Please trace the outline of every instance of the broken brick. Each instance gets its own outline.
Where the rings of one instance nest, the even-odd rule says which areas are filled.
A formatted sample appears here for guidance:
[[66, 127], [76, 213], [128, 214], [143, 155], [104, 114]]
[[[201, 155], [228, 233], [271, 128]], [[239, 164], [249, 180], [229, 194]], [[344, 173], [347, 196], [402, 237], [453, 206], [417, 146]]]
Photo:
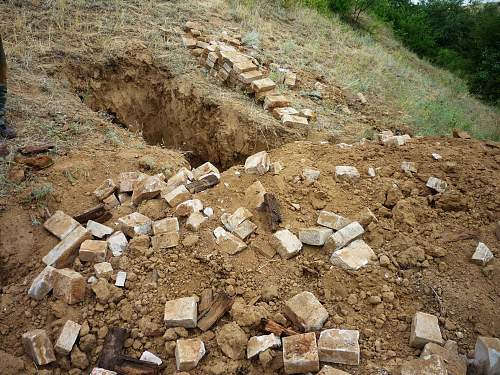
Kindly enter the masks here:
[[255, 80], [251, 83], [251, 87], [254, 92], [257, 93], [269, 91], [275, 88], [276, 86], [275, 82], [272, 80], [268, 78], [262, 78], [264, 79]]
[[413, 318], [411, 326], [410, 346], [420, 348], [424, 347], [428, 342], [436, 343], [441, 345], [443, 342], [439, 326], [438, 319], [436, 316], [421, 312], [416, 312]]
[[270, 159], [268, 154], [266, 151], [262, 151], [250, 156], [246, 159], [244, 168], [246, 173], [249, 174], [264, 175], [269, 169]]
[[63, 327], [61, 331], [54, 347], [55, 351], [61, 354], [66, 355], [70, 353], [78, 337], [81, 327], [81, 325], [71, 320], [67, 320]]
[[189, 200], [185, 201], [177, 206], [175, 210], [176, 215], [183, 217], [189, 216], [191, 214], [195, 212], [199, 212], [203, 210], [203, 203], [198, 199], [191, 199], [193, 200]]
[[66, 214], [62, 211], [58, 210], [48, 219], [47, 219], [43, 225], [48, 231], [60, 239], [62, 239], [68, 235], [73, 230], [80, 225], [79, 223], [70, 216]]
[[133, 171], [135, 172], [124, 172], [120, 173], [118, 180], [119, 181], [118, 185], [119, 185], [118, 191], [121, 193], [131, 193], [134, 189], [135, 184], [140, 181], [147, 177], [147, 175], [141, 172]]
[[41, 259], [46, 265], [50, 265], [58, 268], [66, 266], [72, 263], [77, 254], [77, 252], [81, 244], [86, 240], [91, 238], [91, 234], [82, 226], [80, 225], [74, 229], [65, 237], [54, 248], [50, 250], [48, 254]]
[[105, 260], [108, 246], [106, 241], [86, 240], [81, 244], [79, 252], [79, 257], [81, 261], [86, 262], [101, 262]]
[[86, 285], [85, 278], [79, 273], [71, 269], [57, 269], [53, 272], [54, 284], [53, 293], [55, 298], [62, 300], [68, 304], [74, 304], [83, 301], [85, 295]]
[[330, 228], [337, 231], [341, 229], [351, 223], [352, 221], [340, 215], [336, 214], [332, 212], [322, 210], [320, 213], [317, 220], [317, 224]]
[[205, 354], [205, 347], [203, 342], [198, 338], [192, 339], [181, 339], [177, 340], [176, 345], [175, 351], [176, 363], [176, 367], [178, 371], [188, 371], [194, 369], [198, 364]]
[[94, 270], [97, 277], [99, 278], [103, 277], [107, 277], [111, 275], [113, 271], [112, 265], [108, 262], [102, 262], [94, 264]]
[[328, 312], [324, 307], [312, 293], [305, 291], [296, 295], [287, 301], [284, 308], [284, 313], [296, 326], [301, 328], [306, 331], [320, 330], [325, 322], [328, 318]]
[[113, 256], [121, 256], [126, 249], [128, 245], [128, 242], [123, 232], [119, 231], [111, 235], [107, 240], [108, 246], [109, 248], [112, 252]]
[[321, 332], [318, 342], [319, 357], [321, 362], [335, 363], [351, 365], [359, 365], [360, 358], [359, 335], [359, 331], [355, 330], [329, 329]]
[[133, 237], [137, 235], [149, 235], [151, 232], [152, 224], [152, 220], [144, 215], [137, 212], [135, 212], [123, 217], [122, 217], [117, 220], [123, 233], [130, 237]]
[[320, 365], [315, 333], [311, 332], [310, 333], [300, 334], [282, 338], [283, 350], [283, 357], [284, 369], [286, 374], [300, 374], [310, 372], [315, 372], [319, 371], [319, 367]]
[[163, 180], [157, 175], [153, 176], [148, 176], [135, 184], [131, 199], [133, 204], [137, 206], [138, 205], [145, 200], [152, 199], [159, 195], [163, 189], [167, 186]]
[[22, 341], [25, 351], [32, 359], [38, 366], [43, 366], [55, 361], [56, 360], [52, 344], [45, 330], [40, 329], [36, 329], [31, 331], [27, 332], [22, 335]]
[[92, 235], [94, 237], [101, 239], [113, 233], [113, 229], [109, 227], [95, 221], [91, 220], [90, 219], [87, 223], [86, 228]]
[[193, 297], [185, 297], [177, 299], [168, 301], [165, 303], [164, 314], [164, 322], [167, 327], [176, 327], [195, 328], [197, 324], [197, 300]]
[[265, 97], [264, 102], [264, 109], [268, 110], [272, 110], [273, 108], [280, 107], [286, 107], [290, 105], [290, 100], [285, 97], [286, 96], [280, 95], [269, 95]]
[[299, 126], [308, 125], [308, 121], [307, 118], [297, 115], [288, 114], [285, 114], [281, 117], [281, 121], [283, 125], [288, 126]]

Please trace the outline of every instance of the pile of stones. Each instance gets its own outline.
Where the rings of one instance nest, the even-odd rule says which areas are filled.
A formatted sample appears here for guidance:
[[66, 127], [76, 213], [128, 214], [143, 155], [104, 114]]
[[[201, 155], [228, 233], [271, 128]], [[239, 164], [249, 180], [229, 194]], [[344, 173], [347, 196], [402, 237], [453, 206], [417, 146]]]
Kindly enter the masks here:
[[[301, 126], [308, 125], [310, 121], [316, 119], [316, 114], [310, 109], [298, 110], [290, 106], [290, 99], [278, 92], [276, 82], [266, 76], [267, 69], [261, 67], [256, 59], [249, 54], [245, 53], [245, 48], [241, 40], [241, 35], [235, 35], [231, 37], [224, 35], [220, 41], [214, 36], [208, 36], [204, 35], [202, 26], [194, 22], [188, 21], [184, 27], [185, 33], [180, 36], [185, 47], [191, 49], [193, 54], [199, 58], [201, 64], [207, 68], [211, 76], [232, 87], [254, 95], [256, 100], [263, 103], [263, 107], [270, 112], [286, 126]], [[297, 79], [297, 74], [287, 70], [284, 75], [282, 83], [289, 88], [295, 88]]]
[[[163, 174], [150, 176], [140, 172], [122, 172], [116, 182], [112, 179], [105, 180], [94, 192], [95, 197], [110, 211], [124, 204], [136, 208], [141, 202], [160, 197], [173, 209], [174, 216], [153, 220], [137, 211], [119, 218], [115, 229], [99, 223], [97, 218], [83, 224], [61, 211], [55, 212], [44, 224], [44, 228], [61, 241], [42, 260], [46, 267], [33, 281], [28, 293], [31, 298], [41, 301], [52, 291], [54, 297], [70, 305], [84, 301], [88, 283], [99, 306], [122, 297], [127, 278], [127, 270], [114, 270], [109, 259], [123, 255], [131, 243], [144, 240], [152, 245], [150, 250], [159, 254], [179, 244], [181, 222], [190, 232], [199, 232], [214, 214], [214, 210], [192, 195], [220, 183], [221, 174], [213, 164], [208, 162], [192, 170], [182, 168], [167, 180]], [[360, 363], [359, 331], [350, 329], [323, 329], [323, 325], [330, 315], [314, 294], [304, 290], [286, 302], [282, 312], [298, 331], [286, 330], [248, 338], [235, 322], [227, 324], [218, 332], [217, 341], [223, 353], [231, 358], [239, 358], [246, 353], [247, 360], [256, 357], [264, 363], [270, 349], [280, 351], [280, 365], [287, 374], [318, 372], [323, 375], [348, 374], [329, 365], [336, 364], [356, 366]], [[323, 247], [330, 255], [330, 261], [333, 266], [352, 271], [368, 266], [377, 258], [374, 252], [362, 238], [366, 226], [377, 219], [369, 209], [359, 222], [325, 210], [319, 212], [315, 226], [301, 229], [296, 235], [286, 228], [277, 228], [273, 234], [272, 248], [285, 260], [297, 255], [305, 245]], [[409, 345], [422, 350], [420, 358], [403, 363], [401, 375], [430, 374], [445, 374], [467, 375], [467, 359], [458, 354], [456, 342], [443, 340], [437, 316], [418, 311], [413, 318]], [[240, 207], [231, 213], [225, 211], [219, 219], [221, 224], [213, 232], [214, 241], [222, 252], [234, 255], [245, 249], [258, 226], [252, 221], [252, 210], [265, 206], [267, 192], [258, 180], [246, 190], [248, 207]], [[173, 328], [209, 330], [231, 307], [234, 301], [223, 294], [207, 307], [203, 297], [189, 296], [166, 301], [164, 309], [164, 325]], [[64, 356], [70, 355], [72, 362], [81, 364], [81, 368], [88, 367], [88, 361], [77, 345], [82, 325], [68, 319], [62, 328], [56, 342], [52, 344], [45, 330], [37, 329], [24, 333], [22, 339], [26, 352], [39, 367], [56, 361], [55, 353]], [[183, 337], [174, 342], [177, 371], [193, 370], [207, 353], [202, 337], [188, 338]], [[492, 337], [477, 337], [474, 364], [487, 375], [498, 374], [500, 340]], [[279, 174], [283, 168], [280, 162], [272, 162], [266, 150], [246, 158], [244, 173], [261, 176], [267, 173]], [[360, 178], [360, 173], [354, 166], [335, 166], [335, 178], [339, 181], [351, 182]], [[484, 243], [479, 243], [472, 260], [485, 265], [494, 256]], [[303, 167], [302, 179], [310, 184], [320, 178], [322, 172], [310, 167]], [[94, 274], [86, 279], [73, 267], [76, 261], [93, 265]], [[162, 361], [157, 355], [145, 350], [138, 361], [162, 365]], [[387, 133], [378, 135], [383, 143], [398, 146], [407, 141], [387, 141], [398, 137]], [[438, 192], [446, 188], [446, 182], [430, 180], [426, 184]], [[94, 368], [92, 374], [116, 374], [113, 368]], [[406, 172], [412, 173], [412, 166], [405, 163]], [[320, 363], [325, 365], [320, 371]]]

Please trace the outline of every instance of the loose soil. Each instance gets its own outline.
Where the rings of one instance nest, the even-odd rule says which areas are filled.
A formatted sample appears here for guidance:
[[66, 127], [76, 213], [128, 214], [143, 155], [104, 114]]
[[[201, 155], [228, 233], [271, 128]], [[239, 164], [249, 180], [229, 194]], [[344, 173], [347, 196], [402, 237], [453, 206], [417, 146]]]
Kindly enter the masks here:
[[[285, 168], [281, 174], [258, 177], [245, 174], [240, 165], [223, 172], [220, 185], [196, 196], [208, 207], [212, 207], [216, 213], [197, 234], [190, 233], [181, 225], [181, 245], [162, 254], [133, 245], [123, 257], [111, 260], [115, 268], [127, 271], [131, 276], [120, 300], [101, 305], [90, 290], [83, 303], [68, 307], [50, 296], [42, 302], [29, 301], [26, 292], [30, 282], [43, 267], [40, 260], [57, 241], [39, 226], [31, 227], [29, 217], [23, 208], [9, 211], [1, 217], [2, 245], [11, 256], [3, 256], [8, 272], [2, 296], [2, 348], [14, 356], [23, 355], [19, 336], [29, 329], [45, 327], [54, 341], [64, 319], [70, 318], [89, 325], [91, 335], [98, 335], [97, 344], [87, 350], [91, 364], [96, 362], [107, 326], [120, 326], [132, 329], [132, 338], [127, 343], [127, 353], [138, 357], [147, 348], [166, 360], [165, 374], [174, 373], [174, 361], [171, 357], [169, 337], [155, 336], [154, 332], [165, 330], [162, 323], [164, 301], [178, 297], [201, 294], [202, 289], [211, 287], [216, 291], [225, 291], [237, 297], [238, 305], [208, 332], [202, 334], [196, 329], [180, 333], [193, 337], [202, 336], [209, 352], [192, 374], [237, 374], [278, 373], [261, 367], [258, 361], [230, 360], [221, 353], [214, 336], [223, 324], [235, 320], [249, 335], [262, 334], [258, 324], [262, 316], [283, 321], [281, 314], [284, 302], [298, 292], [312, 291], [327, 308], [330, 316], [325, 326], [359, 329], [361, 333], [362, 361], [359, 367], [344, 369], [357, 374], [372, 374], [383, 369], [394, 374], [403, 361], [418, 354], [408, 344], [411, 319], [416, 310], [438, 315], [444, 338], [458, 341], [460, 353], [471, 355], [477, 334], [498, 336], [500, 332], [498, 314], [500, 271], [497, 259], [484, 268], [469, 261], [479, 239], [487, 244], [497, 257], [500, 249], [494, 233], [499, 214], [500, 149], [475, 140], [427, 138], [417, 139], [399, 149], [389, 149], [373, 143], [359, 144], [345, 150], [335, 145], [312, 142], [295, 142], [271, 151], [271, 160], [282, 162]], [[353, 219], [359, 218], [365, 208], [370, 208], [379, 220], [368, 225], [365, 239], [379, 256], [386, 255], [392, 260], [390, 265], [382, 266], [377, 262], [357, 272], [346, 272], [330, 265], [329, 256], [323, 249], [306, 246], [300, 255], [290, 260], [269, 259], [261, 254], [269, 245], [272, 235], [262, 212], [254, 210], [253, 221], [260, 227], [249, 241], [249, 248], [234, 256], [225, 255], [215, 244], [211, 230], [220, 225], [220, 216], [245, 204], [244, 190], [257, 179], [279, 198], [284, 216], [283, 226], [293, 231], [314, 225], [320, 209], [327, 209]], [[94, 203], [88, 194], [107, 176], [116, 178], [119, 172], [137, 169], [128, 155], [109, 154], [107, 160], [113, 160], [109, 176], [97, 173], [90, 182], [64, 187], [64, 197], [48, 204], [49, 210], [61, 209], [71, 214]], [[173, 211], [160, 199], [144, 202], [137, 210], [153, 219], [172, 215]], [[364, 176], [356, 183], [335, 182], [334, 165], [354, 165]], [[449, 192], [436, 195], [424, 186], [429, 175], [448, 181]], [[320, 179], [310, 186], [299, 178], [304, 165], [321, 170]], [[403, 159], [417, 163], [418, 173], [412, 176], [399, 172]], [[117, 218], [133, 212], [135, 208], [124, 205], [114, 211], [114, 217], [105, 224], [114, 226]], [[92, 273], [92, 266], [77, 264], [77, 269], [88, 278]], [[370, 295], [384, 296], [382, 303], [373, 306], [366, 301]], [[61, 168], [79, 159], [76, 155], [68, 160], [62, 160], [53, 168]], [[366, 178], [367, 167], [375, 167], [379, 177]], [[60, 358], [55, 367], [70, 368], [67, 358]], [[457, 241], [455, 235], [472, 232], [471, 238]], [[443, 155], [442, 161], [431, 160], [433, 151]], [[293, 209], [291, 203], [301, 205], [299, 210]], [[18, 228], [30, 228], [29, 235]], [[269, 289], [278, 291], [269, 297]], [[49, 180], [59, 174], [51, 173]]]
[[[174, 57], [193, 63], [193, 57], [181, 47], [169, 50], [166, 60], [128, 35], [130, 43], [113, 42], [114, 50], [84, 47], [98, 41], [87, 35], [86, 44], [73, 39], [66, 50], [61, 46], [33, 52], [36, 69], [27, 68], [19, 58], [10, 64], [8, 120], [20, 131], [20, 138], [8, 143], [11, 148], [54, 141], [56, 148], [47, 154], [55, 161], [48, 169], [34, 170], [14, 161], [13, 154], [0, 163], [0, 374], [34, 374], [38, 372], [21, 347], [21, 334], [36, 327], [46, 329], [53, 343], [66, 319], [75, 320], [85, 326], [77, 345], [86, 353], [91, 366], [96, 364], [108, 327], [117, 326], [132, 330], [125, 353], [137, 357], [146, 349], [158, 354], [166, 364], [163, 374], [175, 374], [172, 341], [177, 337], [203, 337], [208, 353], [190, 374], [264, 374], [283, 373], [263, 366], [258, 360], [229, 360], [220, 350], [214, 337], [225, 323], [236, 321], [249, 336], [263, 333], [258, 324], [263, 316], [285, 323], [282, 313], [285, 301], [301, 290], [314, 293], [330, 313], [325, 327], [360, 329], [361, 365], [352, 367], [337, 366], [353, 374], [398, 374], [401, 363], [420, 354], [408, 345], [411, 319], [416, 310], [438, 315], [444, 339], [457, 340], [460, 353], [471, 357], [477, 335], [500, 336], [500, 263], [500, 245], [495, 235], [495, 224], [500, 218], [500, 150], [498, 144], [448, 138], [417, 138], [395, 150], [370, 142], [358, 143], [347, 149], [335, 145], [333, 141], [351, 143], [392, 122], [392, 112], [375, 98], [362, 107], [351, 94], [329, 83], [324, 101], [318, 103], [294, 93], [294, 99], [322, 114], [309, 129], [287, 129], [244, 94], [216, 85], [198, 66], [178, 72]], [[149, 174], [163, 173], [168, 177], [184, 166], [195, 166], [208, 160], [224, 169], [220, 185], [196, 196], [216, 213], [198, 233], [190, 233], [181, 222], [181, 245], [160, 254], [136, 243], [120, 258], [111, 259], [114, 269], [129, 272], [123, 295], [106, 304], [99, 304], [89, 287], [85, 301], [70, 307], [50, 296], [37, 303], [26, 296], [30, 283], [43, 267], [41, 259], [58, 241], [41, 227], [46, 209], [74, 214], [97, 204], [92, 192], [104, 179], [117, 177], [120, 172], [140, 170]], [[378, 219], [366, 226], [365, 238], [380, 259], [360, 271], [348, 272], [332, 266], [324, 249], [305, 246], [300, 255], [289, 260], [264, 256], [272, 237], [262, 212], [253, 210], [257, 231], [249, 240], [247, 249], [233, 257], [219, 251], [211, 231], [220, 224], [220, 215], [246, 205], [244, 190], [257, 180], [278, 197], [284, 217], [283, 226], [293, 231], [315, 225], [319, 210], [326, 209], [357, 220], [368, 207]], [[206, 334], [196, 329], [165, 333], [162, 308], [167, 299], [199, 294], [207, 287], [236, 296], [236, 306]], [[272, 161], [281, 161], [285, 168], [281, 174], [258, 177], [245, 174], [241, 164], [247, 156], [264, 149], [269, 150]], [[105, 224], [116, 228], [116, 219], [136, 210], [156, 220], [174, 213], [162, 200], [153, 199], [136, 208], [123, 204]], [[62, 357], [46, 368], [54, 374], [84, 374], [91, 368], [77, 369], [68, 357]], [[363, 177], [356, 183], [335, 182], [335, 165], [356, 166]], [[492, 250], [496, 258], [483, 268], [469, 260], [479, 240]], [[430, 175], [446, 180], [450, 189], [437, 195], [424, 186]], [[182, 8], [186, 2], [170, 2], [178, 27], [195, 11]], [[314, 184], [307, 184], [300, 176], [305, 166], [320, 169], [321, 175]], [[319, 77], [304, 72], [299, 90], [312, 90]], [[416, 162], [419, 171], [411, 176], [400, 171], [403, 160]], [[9, 181], [6, 176], [15, 167], [25, 171], [25, 180]], [[93, 275], [92, 266], [75, 262], [74, 267], [86, 277]], [[215, 14], [208, 14], [213, 29], [221, 28], [226, 22]], [[28, 11], [46, 16], [50, 10], [31, 5]], [[370, 295], [382, 296], [383, 302], [374, 306], [367, 302]], [[367, 178], [367, 167], [377, 168], [377, 178]], [[35, 194], [39, 186], [51, 186], [47, 195]], [[166, 37], [178, 39], [178, 33], [169, 29]], [[440, 153], [444, 159], [435, 162], [430, 153]], [[386, 255], [391, 262], [381, 266], [380, 256]], [[5, 25], [10, 10], [0, 15]], [[102, 9], [86, 9], [89, 15]], [[39, 24], [28, 30], [38, 32]], [[404, 130], [404, 124], [392, 125]]]

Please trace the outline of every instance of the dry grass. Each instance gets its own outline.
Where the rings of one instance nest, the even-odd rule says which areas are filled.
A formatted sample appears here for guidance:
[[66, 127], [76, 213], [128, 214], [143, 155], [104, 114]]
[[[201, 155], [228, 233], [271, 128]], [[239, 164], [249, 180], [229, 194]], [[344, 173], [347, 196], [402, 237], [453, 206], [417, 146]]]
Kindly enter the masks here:
[[432, 66], [404, 48], [390, 36], [388, 32], [379, 25], [372, 25], [373, 34], [362, 31], [356, 31], [335, 17], [324, 17], [314, 10], [302, 7], [292, 7], [285, 9], [273, 2], [258, 0], [233, 0], [219, 2], [219, 8], [242, 25], [244, 32], [253, 31], [265, 36], [273, 35], [276, 40], [277, 51], [273, 52], [274, 60], [280, 64], [292, 66], [319, 76], [324, 76], [330, 82], [355, 92], [364, 92], [369, 99], [378, 98], [385, 106], [401, 113], [391, 120], [397, 123], [406, 123], [412, 126], [418, 134], [450, 134], [450, 130], [455, 127], [465, 129], [480, 138], [500, 139], [500, 118], [498, 110], [482, 103], [468, 94], [465, 83], [450, 73]]

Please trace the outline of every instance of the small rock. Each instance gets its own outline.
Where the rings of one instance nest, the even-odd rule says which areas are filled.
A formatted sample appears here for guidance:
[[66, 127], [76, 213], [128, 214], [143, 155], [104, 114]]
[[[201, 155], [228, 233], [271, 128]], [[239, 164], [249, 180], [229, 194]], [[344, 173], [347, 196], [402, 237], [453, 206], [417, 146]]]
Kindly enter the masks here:
[[274, 238], [278, 241], [275, 241], [275, 246], [277, 251], [283, 259], [288, 259], [292, 257], [298, 253], [302, 248], [302, 242], [291, 232], [287, 229], [283, 229], [278, 231], [273, 234]]
[[244, 168], [246, 173], [249, 174], [263, 175], [269, 171], [270, 159], [268, 154], [266, 151], [262, 151], [250, 156], [246, 159]]
[[445, 192], [447, 188], [447, 184], [446, 182], [435, 177], [429, 177], [428, 182], [427, 180], [426, 186], [440, 193], [444, 193]]
[[217, 342], [221, 350], [224, 354], [230, 358], [235, 360], [244, 358], [245, 350], [247, 346], [247, 341], [248, 339], [246, 333], [241, 329], [239, 325], [234, 322], [230, 322], [232, 323], [225, 324], [219, 331], [216, 336]]
[[493, 259], [493, 254], [490, 250], [484, 243], [480, 242], [479, 242], [473, 255], [472, 256], [472, 260], [477, 263], [483, 266]]
[[251, 337], [247, 345], [247, 359], [253, 358], [255, 356], [271, 348], [277, 348], [281, 346], [281, 339], [273, 334], [272, 333], [268, 335], [256, 336]]
[[78, 337], [81, 327], [79, 324], [70, 320], [67, 320], [63, 327], [54, 347], [56, 352], [65, 355], [69, 354], [72, 350], [75, 343]]

